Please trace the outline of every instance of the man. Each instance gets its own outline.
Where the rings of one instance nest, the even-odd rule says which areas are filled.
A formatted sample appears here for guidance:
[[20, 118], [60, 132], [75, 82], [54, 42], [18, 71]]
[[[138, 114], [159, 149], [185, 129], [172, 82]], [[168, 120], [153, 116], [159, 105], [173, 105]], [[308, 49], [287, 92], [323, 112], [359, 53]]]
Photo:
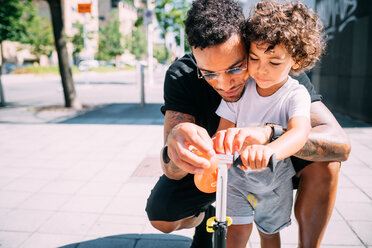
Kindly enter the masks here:
[[[214, 149], [230, 153], [233, 145], [238, 144], [266, 143], [273, 137], [280, 135], [278, 126], [251, 127], [227, 130], [222, 136], [217, 137], [215, 148], [211, 139], [217, 129], [219, 118], [215, 113], [222, 97], [225, 101], [238, 101], [243, 92], [245, 83], [249, 76], [244, 61], [247, 57], [244, 41], [241, 36], [241, 29], [244, 19], [240, 4], [232, 0], [195, 0], [185, 22], [187, 38], [192, 50], [192, 54], [188, 54], [176, 61], [167, 71], [164, 88], [165, 105], [161, 109], [165, 113], [164, 132], [165, 147], [162, 151], [164, 175], [159, 179], [149, 198], [146, 209], [152, 225], [163, 232], [168, 233], [178, 229], [197, 227], [192, 247], [211, 247], [211, 236], [205, 233], [205, 215], [212, 214], [209, 205], [215, 201], [215, 194], [206, 194], [197, 190], [193, 181], [193, 174], [203, 172], [203, 168], [209, 167], [209, 161], [190, 152], [188, 148], [191, 144], [203, 153], [211, 157], [215, 154]], [[350, 150], [348, 138], [333, 116], [321, 101], [321, 96], [317, 94], [305, 74], [302, 74], [296, 79], [307, 88], [311, 96], [311, 115], [312, 129], [307, 143], [292, 160], [297, 173], [295, 177], [300, 178], [295, 205], [295, 215], [299, 225], [299, 247], [319, 247], [334, 206], [340, 162], [334, 162], [347, 160]], [[261, 235], [261, 240], [266, 238]]]

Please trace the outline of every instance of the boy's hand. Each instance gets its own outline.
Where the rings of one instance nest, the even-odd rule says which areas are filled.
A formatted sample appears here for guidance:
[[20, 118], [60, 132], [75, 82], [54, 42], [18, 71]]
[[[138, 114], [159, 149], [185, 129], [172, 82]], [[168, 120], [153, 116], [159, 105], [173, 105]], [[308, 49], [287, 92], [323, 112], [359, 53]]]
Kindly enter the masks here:
[[273, 155], [274, 151], [273, 149], [267, 146], [263, 145], [251, 145], [242, 150], [240, 154], [243, 164], [246, 168], [250, 168], [253, 170], [261, 170], [267, 167], [271, 156]]
[[232, 154], [236, 151], [239, 151], [246, 148], [247, 146], [255, 144], [267, 144], [271, 136], [271, 128], [266, 126], [264, 127], [255, 127], [233, 128], [229, 128], [226, 130], [222, 130], [217, 132], [214, 139], [214, 148], [217, 153], [224, 154]]

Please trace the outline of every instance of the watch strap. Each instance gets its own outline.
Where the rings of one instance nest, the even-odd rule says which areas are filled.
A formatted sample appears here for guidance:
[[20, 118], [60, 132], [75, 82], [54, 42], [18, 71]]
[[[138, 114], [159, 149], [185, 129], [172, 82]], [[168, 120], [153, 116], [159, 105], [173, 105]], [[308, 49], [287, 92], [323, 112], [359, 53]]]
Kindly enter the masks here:
[[282, 126], [275, 124], [271, 123], [267, 123], [264, 125], [271, 127], [272, 131], [272, 135], [270, 139], [270, 143], [271, 142], [275, 140], [281, 136], [284, 132], [283, 128], [282, 127]]
[[168, 164], [170, 161], [171, 160], [168, 155], [168, 146], [164, 146], [162, 152], [162, 160], [164, 164]]

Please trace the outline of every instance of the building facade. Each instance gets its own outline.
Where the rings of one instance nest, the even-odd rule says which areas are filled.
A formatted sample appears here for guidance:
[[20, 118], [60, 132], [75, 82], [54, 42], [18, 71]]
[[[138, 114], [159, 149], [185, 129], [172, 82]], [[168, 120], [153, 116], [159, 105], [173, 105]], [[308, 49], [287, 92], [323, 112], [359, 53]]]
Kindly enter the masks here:
[[[135, 6], [119, 0], [62, 0], [62, 5], [64, 28], [67, 39], [71, 38], [78, 32], [77, 23], [85, 25], [87, 36], [85, 49], [80, 53], [80, 57], [84, 59], [93, 59], [98, 50], [98, 45], [99, 29], [100, 25], [105, 25], [111, 14], [115, 12], [120, 23], [120, 29], [122, 34], [125, 35], [131, 33], [134, 24], [138, 17], [137, 10]], [[26, 45], [22, 45], [17, 42], [11, 42], [5, 41], [4, 44], [5, 49], [4, 54], [6, 61], [21, 64], [26, 61], [36, 60], [36, 57], [29, 53]], [[33, 2], [38, 8], [39, 14], [44, 16], [51, 21], [50, 9], [48, 3], [44, 0], [34, 0]], [[56, 52], [54, 52], [49, 60], [46, 56], [42, 56], [39, 62], [41, 65], [56, 64], [58, 63]], [[78, 3], [91, 3], [91, 13], [78, 13]], [[68, 42], [67, 47], [71, 63], [73, 62], [72, 56], [73, 48], [72, 43]], [[143, 6], [143, 1], [138, 0], [133, 3], [139, 7]]]
[[372, 123], [372, 97], [368, 94], [372, 93], [372, 28], [372, 2], [368, 0], [316, 0], [315, 4], [315, 8], [325, 26], [327, 35], [327, 51], [326, 55], [322, 57], [320, 64], [313, 70], [313, 81], [317, 88], [324, 98], [323, 102], [332, 110], [367, 122]]

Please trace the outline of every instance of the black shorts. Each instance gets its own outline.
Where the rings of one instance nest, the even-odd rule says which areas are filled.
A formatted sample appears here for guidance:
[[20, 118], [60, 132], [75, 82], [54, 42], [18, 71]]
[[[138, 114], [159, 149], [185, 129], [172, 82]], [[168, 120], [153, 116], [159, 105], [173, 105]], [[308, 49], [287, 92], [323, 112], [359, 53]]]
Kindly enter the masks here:
[[206, 211], [209, 205], [211, 205], [215, 200], [215, 193], [203, 193], [197, 189], [194, 183], [194, 175], [190, 174], [180, 180], [173, 180], [168, 178], [164, 175], [160, 177], [147, 200], [146, 212], [150, 221], [155, 221], [159, 220], [164, 221], [174, 221], [186, 218], [192, 216], [197, 216], [202, 212]]
[[[210, 194], [199, 191], [195, 186], [192, 174], [189, 174], [181, 180], [171, 180], [164, 175], [160, 177], [157, 183], [152, 190], [147, 202], [146, 209], [147, 214], [150, 221], [175, 221], [192, 216], [197, 216], [202, 212], [206, 211], [209, 205], [215, 201], [215, 193]], [[292, 162], [296, 171], [296, 173], [312, 162], [292, 157]], [[298, 188], [299, 178], [293, 177], [294, 188]]]
[[[292, 156], [291, 159], [293, 165], [296, 172], [297, 173], [307, 166], [308, 165], [314, 162], [305, 160]], [[300, 180], [300, 178], [295, 176], [292, 178], [293, 188], [294, 189], [298, 189], [299, 184]]]

